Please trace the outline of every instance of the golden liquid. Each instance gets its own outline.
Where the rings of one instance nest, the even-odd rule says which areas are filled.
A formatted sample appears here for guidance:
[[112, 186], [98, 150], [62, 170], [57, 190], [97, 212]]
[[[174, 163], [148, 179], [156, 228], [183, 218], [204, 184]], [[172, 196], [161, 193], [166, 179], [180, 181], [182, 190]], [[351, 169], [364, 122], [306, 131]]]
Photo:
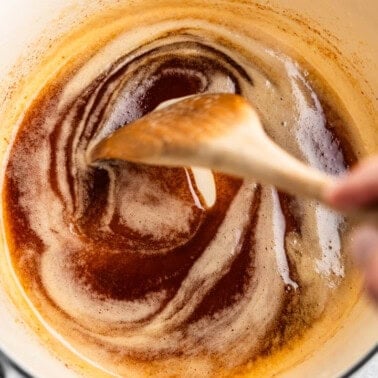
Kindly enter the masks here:
[[[97, 197], [88, 200], [82, 191], [87, 180], [80, 172], [80, 147], [73, 155], [80, 174], [72, 174], [76, 203], [73, 212], [59, 206], [56, 193], [49, 196], [48, 188], [40, 184], [57, 182], [62, 198], [66, 198], [64, 178], [58, 168], [63, 166], [67, 153], [60, 156], [59, 138], [54, 133], [58, 130], [64, 147], [86, 112], [74, 112], [79, 105], [93, 105], [94, 98], [89, 96], [97, 85], [96, 78], [109, 77], [116, 61], [131, 59], [123, 77], [127, 85], [139, 74], [137, 67], [154, 70], [154, 48], [164, 59], [168, 56], [185, 59], [179, 54], [193, 57], [192, 71], [208, 59], [223, 62], [218, 70], [201, 69], [211, 80], [214, 90], [231, 91], [237, 89], [257, 106], [267, 132], [281, 145], [295, 155], [330, 173], [339, 173], [359, 154], [358, 139], [353, 133], [353, 123], [335, 94], [313, 67], [274, 33], [274, 14], [267, 9], [230, 2], [219, 2], [210, 9], [197, 2], [184, 8], [177, 8], [168, 2], [155, 5], [144, 2], [122, 10], [109, 11], [106, 24], [95, 17], [79, 31], [68, 36], [46, 60], [28, 87], [31, 92], [50, 71], [58, 69], [38, 93], [22, 122], [10, 151], [4, 195], [7, 236], [13, 269], [33, 310], [77, 351], [86, 357], [86, 364], [99, 367], [98, 374], [185, 376], [259, 374], [295, 364], [311, 352], [314, 340], [321, 344], [337, 329], [338, 325], [358, 296], [358, 284], [343, 248], [347, 225], [310, 202], [279, 197], [269, 188], [259, 188], [221, 176], [215, 176], [218, 203], [203, 215], [194, 205], [182, 172], [164, 170], [158, 174], [164, 181], [178, 183], [167, 191], [174, 196], [151, 211], [151, 205], [135, 207], [138, 217], [128, 209], [118, 209], [118, 216], [128, 215], [128, 227], [146, 233], [164, 244], [188, 242], [197, 226], [192, 217], [214, 217], [225, 223], [224, 237], [229, 241], [231, 229], [251, 233], [246, 224], [253, 224], [256, 244], [250, 268], [246, 269], [248, 290], [239, 290], [235, 301], [217, 304], [216, 311], [208, 304], [199, 316], [191, 307], [189, 298], [201, 297], [193, 306], [199, 306], [227, 264], [217, 271], [213, 266], [214, 259], [198, 268], [196, 285], [190, 285], [197, 271], [192, 269], [185, 273], [188, 288], [182, 292], [184, 279], [175, 285], [168, 304], [163, 297], [165, 313], [145, 317], [140, 325], [132, 301], [146, 298], [121, 294], [124, 287], [106, 285], [108, 291], [101, 291], [97, 283], [96, 296], [89, 295], [94, 286], [82, 274], [70, 276], [70, 262], [100, 264], [107, 257], [110, 240], [126, 231], [119, 226], [116, 232], [108, 216], [96, 218], [87, 210], [96, 205]], [[144, 175], [119, 166], [114, 173], [118, 183], [115, 204], [135, 201], [139, 188], [150, 187], [152, 191], [141, 196], [141, 203], [158, 192], [158, 199], [167, 194], [151, 184], [154, 169]], [[111, 118], [119, 104], [111, 102], [110, 113], [102, 113], [109, 122], [97, 131], [101, 135], [128, 121], [124, 114]], [[188, 226], [164, 211], [175, 206], [181, 217], [194, 211]], [[30, 234], [13, 220], [18, 211], [28, 214]], [[285, 250], [289, 271], [287, 275], [277, 252], [280, 237]], [[55, 155], [56, 177], [45, 180], [52, 150]], [[120, 104], [136, 118], [153, 106], [138, 110], [135, 105]], [[330, 259], [324, 250], [323, 235], [331, 228]], [[125, 98], [118, 85], [110, 90], [116, 100]], [[151, 218], [155, 213], [163, 214], [167, 232], [159, 229], [161, 218]], [[239, 198], [227, 220], [225, 210], [239, 194]], [[128, 194], [121, 192], [129, 181], [138, 183]], [[230, 245], [217, 242], [219, 251], [230, 254]], [[321, 154], [315, 153], [308, 141], [315, 138]], [[210, 267], [215, 280], [200, 277]], [[147, 298], [147, 309], [160, 300]], [[61, 346], [52, 342], [51, 349], [61, 352]], [[218, 303], [224, 288], [213, 296]], [[215, 54], [202, 46], [209, 46], [222, 54]], [[322, 111], [329, 123], [320, 123]], [[117, 260], [109, 269], [114, 270], [122, 260]], [[106, 284], [116, 276], [105, 275]], [[77, 357], [67, 356], [76, 366]], [[93, 245], [90, 254], [83, 246]], [[247, 219], [244, 226], [240, 219], [240, 214]], [[178, 298], [186, 294], [188, 303]], [[144, 87], [139, 83], [131, 92]], [[99, 270], [90, 272], [98, 278]], [[171, 237], [178, 230], [179, 238]], [[229, 313], [219, 313], [226, 307]], [[182, 311], [185, 321], [179, 319]]]

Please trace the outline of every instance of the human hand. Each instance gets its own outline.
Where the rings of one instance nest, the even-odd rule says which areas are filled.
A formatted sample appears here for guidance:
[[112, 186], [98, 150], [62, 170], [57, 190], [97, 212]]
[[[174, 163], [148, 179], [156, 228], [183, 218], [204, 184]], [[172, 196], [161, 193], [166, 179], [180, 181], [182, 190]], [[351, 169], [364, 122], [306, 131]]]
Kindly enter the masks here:
[[[363, 206], [378, 203], [378, 156], [367, 159], [359, 164], [346, 176], [338, 181], [337, 184], [330, 188], [326, 192], [326, 201], [334, 208], [346, 211], [351, 210]], [[355, 260], [364, 273], [365, 277], [366, 288], [373, 299], [378, 303], [378, 228], [368, 225], [363, 225], [353, 232], [351, 249]]]

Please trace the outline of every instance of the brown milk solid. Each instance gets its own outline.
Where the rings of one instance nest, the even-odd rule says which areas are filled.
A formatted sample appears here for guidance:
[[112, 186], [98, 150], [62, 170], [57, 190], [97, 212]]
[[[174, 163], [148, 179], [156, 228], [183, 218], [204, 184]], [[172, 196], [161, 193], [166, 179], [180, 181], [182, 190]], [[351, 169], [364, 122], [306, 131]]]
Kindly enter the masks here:
[[[148, 376], [228, 376], [265, 373], [275, 365], [295, 364], [314, 348], [314, 341], [325, 342], [358, 298], [360, 285], [345, 249], [349, 225], [345, 219], [314, 202], [280, 193], [273, 188], [208, 171], [206, 184], [216, 192], [215, 202], [209, 204], [193, 169], [185, 168], [172, 169], [114, 162], [90, 168], [84, 161], [88, 144], [106, 136], [117, 128], [147, 114], [163, 101], [192, 94], [224, 92], [241, 94], [256, 107], [266, 131], [276, 143], [307, 163], [330, 174], [341, 175], [357, 160], [360, 153], [358, 141], [353, 134], [353, 122], [326, 80], [300, 54], [272, 35], [273, 25], [266, 27], [265, 12], [241, 2], [216, 2], [210, 9], [201, 2], [192, 2], [182, 9], [167, 1], [157, 7], [146, 1], [124, 9], [108, 10], [105, 25], [96, 16], [63, 40], [54, 53], [44, 58], [46, 72], [59, 63], [59, 71], [45, 81], [22, 117], [9, 149], [3, 189], [3, 210], [9, 257], [20, 287], [34, 312], [78, 353], [99, 375]], [[247, 12], [251, 17], [241, 17], [237, 10]], [[42, 83], [42, 69], [34, 82]]]

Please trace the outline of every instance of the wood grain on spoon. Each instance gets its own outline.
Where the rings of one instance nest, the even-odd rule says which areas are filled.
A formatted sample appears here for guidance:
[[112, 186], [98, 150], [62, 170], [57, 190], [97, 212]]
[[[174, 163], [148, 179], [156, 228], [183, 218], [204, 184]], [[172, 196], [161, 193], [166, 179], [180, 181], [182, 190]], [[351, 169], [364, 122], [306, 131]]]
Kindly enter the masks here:
[[266, 135], [256, 112], [244, 98], [231, 94], [209, 94], [191, 97], [157, 110], [134, 122], [117, 130], [88, 151], [88, 160], [92, 162], [108, 159], [118, 159], [154, 165], [173, 166], [195, 166], [204, 167], [241, 177], [252, 178], [259, 182], [273, 185], [284, 191], [297, 195], [305, 196], [326, 202], [324, 191], [335, 183], [334, 178], [306, 165], [289, 154], [278, 146]]
[[[160, 159], [164, 158], [169, 155], [193, 154], [193, 150], [210, 143], [215, 139], [233, 133], [233, 129], [238, 129], [245, 120], [255, 116], [253, 109], [245, 105], [245, 101], [241, 96], [225, 95], [205, 95], [192, 97], [159, 109], [128, 125], [117, 130], [109, 137], [100, 142], [91, 152], [91, 160], [106, 159], [119, 159], [137, 162], [146, 162], [152, 164], [160, 164]], [[172, 161], [175, 166], [178, 162]]]
[[155, 165], [178, 166], [201, 166], [237, 176], [253, 178], [259, 182], [273, 185], [289, 193], [303, 195], [322, 200], [325, 186], [331, 184], [333, 179], [321, 172], [311, 168], [294, 158], [271, 141], [264, 131], [256, 112], [246, 100], [238, 95], [226, 94], [209, 95], [188, 98], [151, 113], [126, 126], [120, 128], [89, 150], [89, 161], [116, 159]]

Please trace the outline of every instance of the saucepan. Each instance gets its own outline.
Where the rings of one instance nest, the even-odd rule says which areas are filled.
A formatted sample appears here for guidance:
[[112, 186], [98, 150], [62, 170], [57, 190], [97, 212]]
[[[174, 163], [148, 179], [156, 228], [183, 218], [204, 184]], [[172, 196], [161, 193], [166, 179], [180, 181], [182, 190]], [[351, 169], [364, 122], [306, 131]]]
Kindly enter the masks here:
[[[344, 99], [351, 113], [360, 114], [355, 117], [361, 121], [351, 135], [360, 139], [360, 156], [378, 152], [378, 131], [377, 104], [378, 72], [377, 68], [378, 54], [377, 44], [378, 4], [377, 0], [315, 0], [250, 0], [268, 17], [273, 14], [285, 21], [285, 27], [277, 28], [277, 36], [293, 46], [322, 70], [325, 77], [334, 77], [334, 86]], [[9, 100], [28, 75], [32, 67], [36, 67], [62, 35], [84, 22], [92, 14], [100, 11], [105, 7], [114, 5], [118, 1], [14, 0], [0, 2], [0, 121], [4, 112], [9, 112]], [[66, 345], [50, 347], [53, 339], [53, 330], [44, 330], [43, 326], [18, 298], [14, 288], [10, 289], [8, 283], [13, 277], [0, 268], [0, 348], [7, 371], [17, 371], [37, 377], [76, 377], [79, 370], [71, 364]], [[343, 316], [337, 329], [329, 335], [325, 342], [320, 343], [293, 365], [275, 373], [279, 376], [298, 377], [333, 377], [347, 374], [373, 354], [378, 340], [378, 310], [369, 302], [362, 289], [360, 294], [348, 313]], [[0, 160], [4, 162], [13, 126], [0, 123]], [[1, 241], [0, 254], [0, 267], [9, 264], [5, 251], [6, 247], [2, 228], [0, 234]], [[342, 78], [332, 72], [336, 66], [344, 72]], [[195, 1], [182, 1], [182, 7], [193, 5]], [[11, 105], [19, 108], [20, 115], [25, 104], [20, 103]], [[323, 51], [314, 47], [326, 40]], [[62, 354], [49, 352], [51, 349], [62, 350]], [[358, 112], [362, 106], [369, 111]], [[16, 73], [13, 67], [20, 67]], [[160, 2], [156, 1], [157, 8]]]

